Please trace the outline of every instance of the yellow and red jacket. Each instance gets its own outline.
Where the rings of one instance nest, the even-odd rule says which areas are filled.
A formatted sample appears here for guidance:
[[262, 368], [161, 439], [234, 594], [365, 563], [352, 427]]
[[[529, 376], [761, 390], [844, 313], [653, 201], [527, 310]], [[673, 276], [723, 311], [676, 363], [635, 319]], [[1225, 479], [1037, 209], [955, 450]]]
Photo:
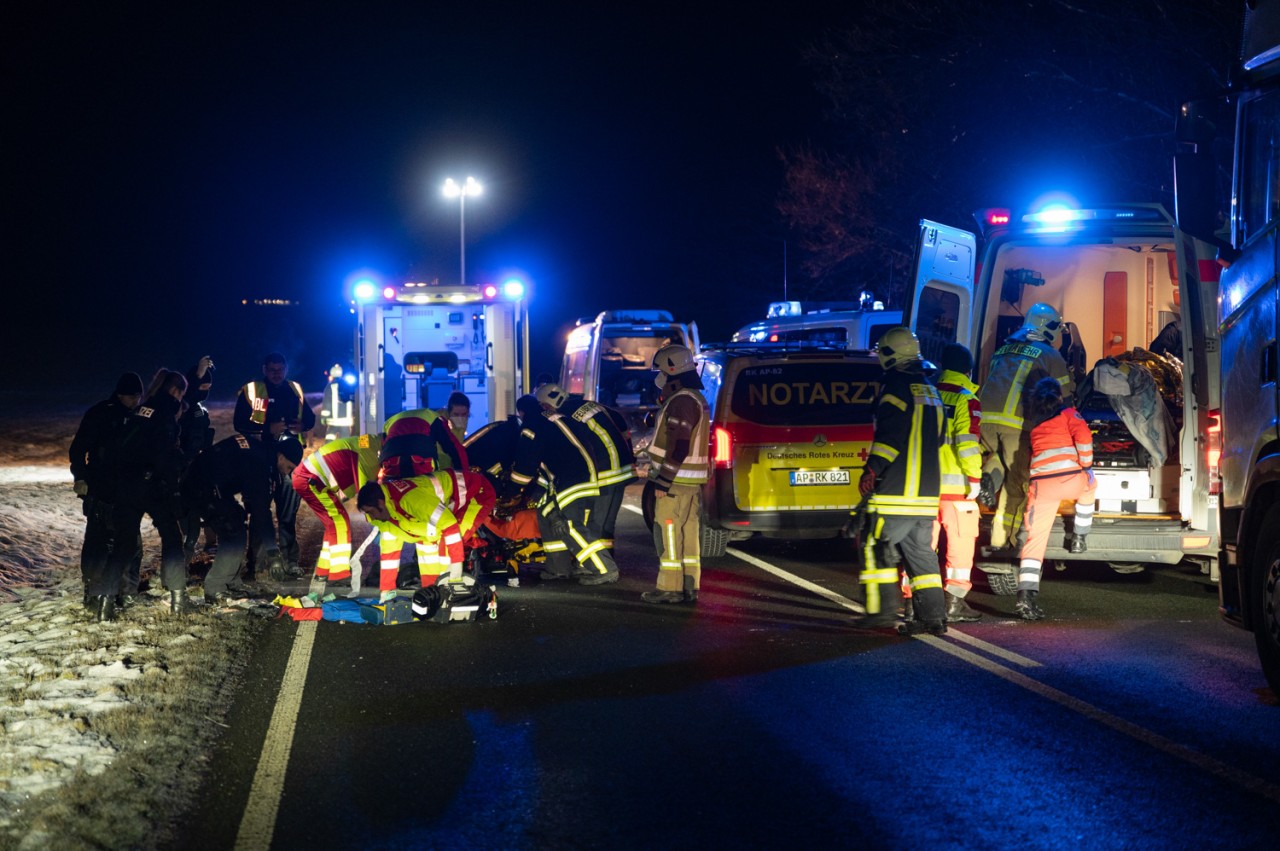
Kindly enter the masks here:
[[1030, 433], [1031, 450], [1030, 475], [1032, 479], [1067, 475], [1090, 469], [1093, 463], [1092, 432], [1074, 407], [1065, 407], [1059, 413], [1035, 426]]
[[413, 478], [387, 481], [382, 484], [391, 521], [369, 520], [373, 526], [401, 540], [419, 544], [441, 542], [450, 563], [461, 564], [464, 556], [463, 544], [488, 514], [495, 502], [493, 489], [484, 475], [478, 472], [450, 470]]
[[976, 385], [964, 374], [951, 370], [944, 370], [939, 377], [937, 388], [947, 414], [945, 440], [940, 450], [942, 500], [956, 500], [967, 499], [970, 484], [979, 483], [982, 472], [982, 459], [979, 439], [982, 414]]
[[296, 469], [294, 479], [306, 479], [319, 484], [324, 489], [340, 494], [345, 501], [353, 498], [365, 483], [377, 480], [379, 465], [379, 453], [382, 443], [380, 435], [360, 435], [328, 442], [305, 459]]

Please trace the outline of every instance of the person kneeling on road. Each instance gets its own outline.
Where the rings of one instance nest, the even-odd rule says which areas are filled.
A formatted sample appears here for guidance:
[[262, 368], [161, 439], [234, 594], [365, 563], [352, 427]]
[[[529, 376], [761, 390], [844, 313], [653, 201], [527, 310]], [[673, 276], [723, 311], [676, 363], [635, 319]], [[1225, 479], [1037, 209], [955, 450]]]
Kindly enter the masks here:
[[[247, 515], [254, 531], [254, 540], [266, 543], [265, 559], [270, 576], [277, 581], [287, 578], [287, 569], [281, 551], [273, 545], [277, 541], [271, 515], [271, 503], [276, 471], [287, 480], [302, 458], [302, 444], [293, 438], [264, 443], [236, 433], [198, 454], [181, 482], [181, 494], [185, 505], [216, 531], [219, 539], [218, 552], [205, 579], [204, 588], [206, 601], [222, 601], [252, 596], [252, 592], [236, 579], [245, 553], [247, 540], [245, 522]], [[243, 506], [234, 498], [238, 493], [243, 501]]]
[[383, 600], [394, 596], [402, 544], [408, 542], [416, 545], [421, 585], [428, 588], [445, 576], [451, 581], [461, 580], [466, 543], [491, 513], [496, 501], [493, 489], [485, 476], [477, 472], [449, 470], [408, 479], [366, 483], [358, 493], [357, 506], [371, 524], [382, 533], [380, 544], [381, 560], [379, 586]]

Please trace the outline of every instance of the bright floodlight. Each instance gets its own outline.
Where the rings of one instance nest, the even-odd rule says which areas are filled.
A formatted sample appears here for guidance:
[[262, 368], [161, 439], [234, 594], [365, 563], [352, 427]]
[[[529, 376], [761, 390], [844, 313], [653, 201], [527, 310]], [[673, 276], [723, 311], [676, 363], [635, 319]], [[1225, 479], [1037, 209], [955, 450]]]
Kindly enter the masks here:
[[375, 286], [370, 280], [361, 280], [354, 285], [354, 295], [357, 300], [366, 301], [374, 297], [375, 290]]
[[523, 297], [525, 290], [523, 282], [518, 279], [512, 278], [503, 283], [502, 288], [503, 295], [510, 300], [517, 300]]
[[444, 196], [448, 198], [457, 198], [464, 195], [469, 196], [477, 196], [481, 194], [483, 190], [482, 185], [472, 177], [468, 176], [463, 184], [459, 184], [451, 178], [446, 179], [442, 189]]

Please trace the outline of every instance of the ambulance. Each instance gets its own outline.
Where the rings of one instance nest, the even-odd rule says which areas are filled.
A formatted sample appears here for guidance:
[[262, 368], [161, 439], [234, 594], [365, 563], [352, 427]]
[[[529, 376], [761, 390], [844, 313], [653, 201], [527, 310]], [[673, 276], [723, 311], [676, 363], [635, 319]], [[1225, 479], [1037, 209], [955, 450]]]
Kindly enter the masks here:
[[355, 347], [357, 379], [354, 415], [359, 434], [378, 434], [387, 418], [401, 411], [420, 408], [443, 409], [452, 393], [463, 392], [471, 403], [467, 433], [514, 413], [517, 394], [527, 391], [528, 322], [524, 288], [518, 284], [444, 285], [410, 282], [397, 286], [356, 285], [351, 306], [357, 318]]
[[814, 302], [786, 301], [769, 303], [765, 320], [750, 323], [734, 333], [731, 339], [732, 343], [773, 343], [804, 342], [819, 343], [865, 351], [871, 351], [885, 331], [902, 324], [902, 311], [886, 310], [881, 302], [873, 300], [869, 293], [863, 293], [858, 302]]
[[[1103, 561], [1119, 572], [1136, 572], [1148, 565], [1192, 561], [1216, 579], [1219, 540], [1216, 471], [1218, 456], [1219, 343], [1216, 313], [1218, 278], [1211, 247], [1180, 230], [1162, 205], [1129, 204], [1083, 209], [1067, 204], [1050, 204], [1030, 211], [990, 210], [977, 214], [982, 230], [976, 233], [925, 220], [920, 223], [913, 288], [904, 311], [928, 359], [936, 361], [944, 345], [958, 341], [973, 350], [979, 386], [988, 374], [994, 352], [1016, 328], [1031, 305], [1044, 301], [1058, 310], [1064, 322], [1063, 354], [1082, 389], [1105, 387], [1109, 393], [1089, 392], [1077, 404], [1094, 433], [1098, 501], [1086, 554], [1071, 554], [1064, 547], [1064, 520], [1057, 517], [1046, 558], [1060, 567], [1073, 560]], [[1016, 589], [1014, 559], [994, 553], [981, 537], [978, 564], [997, 593], [1012, 594]], [[1146, 352], [1152, 341], [1175, 318], [1181, 323], [1181, 347], [1175, 360], [1156, 359]], [[1124, 377], [1159, 428], [1134, 422], [1114, 381], [1101, 381], [1104, 377]], [[1143, 374], [1151, 374], [1160, 392], [1155, 398]]]

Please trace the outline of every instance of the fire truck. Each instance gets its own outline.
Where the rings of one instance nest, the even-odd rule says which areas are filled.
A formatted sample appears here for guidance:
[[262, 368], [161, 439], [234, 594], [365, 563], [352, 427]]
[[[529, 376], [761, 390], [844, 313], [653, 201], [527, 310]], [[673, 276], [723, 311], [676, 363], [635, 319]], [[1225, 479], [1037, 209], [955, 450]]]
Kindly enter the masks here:
[[525, 288], [519, 281], [510, 281], [502, 285], [443, 285], [412, 282], [379, 288], [367, 282], [355, 285], [351, 307], [357, 318], [355, 345], [357, 381], [354, 417], [358, 433], [378, 434], [387, 418], [401, 411], [421, 408], [444, 409], [452, 392], [465, 393], [471, 404], [468, 434], [489, 422], [515, 413], [515, 400], [520, 393], [528, 392], [528, 314]]

